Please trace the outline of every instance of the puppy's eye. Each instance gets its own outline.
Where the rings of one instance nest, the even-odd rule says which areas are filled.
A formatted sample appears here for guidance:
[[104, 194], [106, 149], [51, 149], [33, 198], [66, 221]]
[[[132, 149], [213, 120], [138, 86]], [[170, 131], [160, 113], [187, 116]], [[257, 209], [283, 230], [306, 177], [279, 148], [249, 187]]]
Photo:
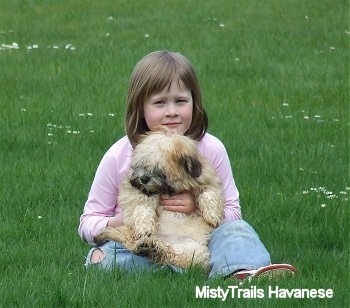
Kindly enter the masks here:
[[142, 175], [140, 178], [141, 183], [143, 184], [147, 184], [150, 180], [150, 176], [146, 175]]

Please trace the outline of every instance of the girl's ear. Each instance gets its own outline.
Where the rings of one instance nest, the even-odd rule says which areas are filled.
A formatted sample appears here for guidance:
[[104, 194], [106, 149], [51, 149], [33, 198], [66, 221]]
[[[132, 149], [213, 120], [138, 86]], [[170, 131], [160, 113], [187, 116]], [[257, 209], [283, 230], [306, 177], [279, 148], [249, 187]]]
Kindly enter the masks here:
[[197, 158], [191, 156], [185, 155], [181, 157], [181, 165], [183, 166], [185, 171], [190, 175], [195, 178], [199, 177], [202, 173], [202, 166], [200, 162]]

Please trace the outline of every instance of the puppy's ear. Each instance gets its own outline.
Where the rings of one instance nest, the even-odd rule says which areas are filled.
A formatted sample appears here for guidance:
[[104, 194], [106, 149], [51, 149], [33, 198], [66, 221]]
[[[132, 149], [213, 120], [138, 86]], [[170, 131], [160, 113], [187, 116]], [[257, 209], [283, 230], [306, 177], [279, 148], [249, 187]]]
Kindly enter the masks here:
[[191, 156], [185, 155], [181, 157], [181, 163], [183, 166], [185, 171], [193, 177], [195, 178], [199, 177], [202, 173], [202, 166], [200, 162], [197, 158]]

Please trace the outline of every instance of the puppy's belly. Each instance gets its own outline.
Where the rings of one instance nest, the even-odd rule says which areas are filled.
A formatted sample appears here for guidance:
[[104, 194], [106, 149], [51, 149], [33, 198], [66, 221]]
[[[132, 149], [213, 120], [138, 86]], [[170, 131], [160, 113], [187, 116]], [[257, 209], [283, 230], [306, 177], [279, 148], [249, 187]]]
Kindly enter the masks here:
[[196, 214], [188, 215], [182, 213], [178, 213], [167, 211], [162, 211], [158, 219], [157, 228], [158, 234], [161, 239], [166, 243], [173, 245], [178, 244], [189, 246], [199, 244], [206, 245], [210, 233], [212, 229], [200, 216]]

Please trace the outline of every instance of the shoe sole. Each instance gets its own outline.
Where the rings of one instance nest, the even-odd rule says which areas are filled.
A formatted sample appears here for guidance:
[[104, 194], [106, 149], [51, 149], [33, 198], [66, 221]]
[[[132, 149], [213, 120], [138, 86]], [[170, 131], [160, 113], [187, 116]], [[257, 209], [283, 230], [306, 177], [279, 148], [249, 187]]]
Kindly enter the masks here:
[[271, 264], [273, 265], [266, 266], [259, 269], [253, 276], [255, 278], [259, 278], [266, 277], [269, 279], [283, 278], [283, 277], [291, 275], [294, 276], [297, 272], [295, 268], [291, 265], [287, 264]]

